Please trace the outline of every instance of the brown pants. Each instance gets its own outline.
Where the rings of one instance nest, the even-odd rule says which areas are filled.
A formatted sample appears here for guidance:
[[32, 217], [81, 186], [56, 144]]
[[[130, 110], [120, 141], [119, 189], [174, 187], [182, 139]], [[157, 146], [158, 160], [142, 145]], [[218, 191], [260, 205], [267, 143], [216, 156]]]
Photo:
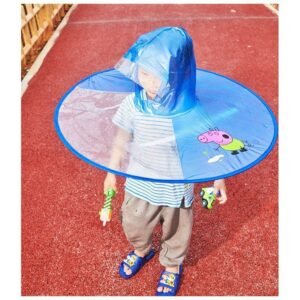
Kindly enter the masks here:
[[127, 238], [134, 248], [144, 254], [147, 254], [150, 250], [152, 246], [152, 234], [155, 227], [159, 222], [162, 224], [162, 234], [161, 245], [162, 247], [159, 258], [161, 264], [166, 267], [172, 267], [181, 265], [187, 253], [191, 237], [193, 220], [193, 214], [192, 207], [185, 208], [185, 207], [176, 208], [164, 206], [159, 206], [153, 205], [132, 195], [125, 191], [125, 198], [121, 208], [121, 220], [124, 231]]

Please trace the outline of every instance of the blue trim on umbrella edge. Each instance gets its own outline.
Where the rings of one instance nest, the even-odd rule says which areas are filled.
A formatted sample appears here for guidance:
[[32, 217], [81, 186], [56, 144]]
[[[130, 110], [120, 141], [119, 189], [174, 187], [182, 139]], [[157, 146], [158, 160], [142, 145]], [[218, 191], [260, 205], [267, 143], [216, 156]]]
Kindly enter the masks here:
[[59, 102], [55, 110], [54, 117], [54, 123], [55, 129], [59, 137], [63, 143], [73, 154], [87, 163], [97, 168], [120, 176], [127, 177], [139, 180], [159, 182], [166, 183], [197, 183], [206, 182], [229, 177], [242, 173], [254, 166], [264, 159], [271, 151], [275, 145], [277, 140], [278, 132], [278, 127], [277, 122], [275, 116], [273, 112], [266, 102], [256, 93], [251, 90], [247, 87], [235, 80], [220, 74], [210, 71], [198, 68], [196, 69], [198, 70], [216, 75], [222, 77], [231, 81], [239, 85], [247, 90], [259, 99], [267, 109], [271, 115], [274, 127], [274, 135], [271, 143], [265, 152], [257, 159], [248, 165], [242, 168], [232, 172], [218, 176], [208, 178], [191, 180], [187, 179], [186, 180], [154, 179], [136, 176], [113, 170], [97, 163], [87, 158], [74, 149], [68, 142], [63, 135], [61, 131], [59, 126], [58, 121], [59, 110], [65, 99], [80, 83], [98, 74], [108, 72], [115, 69], [111, 68], [109, 69], [93, 73], [85, 78], [79, 81], [66, 92]]

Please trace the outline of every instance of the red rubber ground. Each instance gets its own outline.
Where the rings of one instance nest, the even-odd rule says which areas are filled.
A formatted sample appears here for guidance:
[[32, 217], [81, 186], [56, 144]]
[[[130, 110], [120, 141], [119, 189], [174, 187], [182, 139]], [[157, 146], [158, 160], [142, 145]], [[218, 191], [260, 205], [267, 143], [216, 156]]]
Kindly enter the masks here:
[[[22, 101], [22, 295], [153, 295], [161, 269], [157, 256], [135, 277], [128, 281], [119, 278], [117, 269], [120, 262], [131, 249], [124, 235], [118, 217], [123, 195], [123, 178], [118, 179], [119, 194], [114, 203], [113, 221], [105, 228], [100, 225], [98, 211], [102, 204], [102, 186], [105, 173], [87, 164], [68, 151], [59, 139], [54, 129], [53, 116], [55, 108], [63, 94], [78, 81], [90, 74], [113, 66], [140, 34], [160, 26], [173, 25], [184, 26], [193, 38], [198, 67], [214, 71], [235, 79], [262, 95], [277, 116], [277, 94], [278, 90], [277, 73], [277, 43], [278, 17], [262, 5], [80, 5], [74, 12], [37, 74], [31, 81]], [[198, 200], [194, 204], [194, 225], [190, 251], [186, 260], [183, 281], [178, 295], [198, 296], [209, 295], [278, 295], [278, 208], [277, 189], [278, 172], [277, 145], [270, 155], [259, 165], [244, 173], [227, 180], [229, 201], [225, 206], [217, 206], [210, 212], [201, 208]], [[159, 249], [160, 228], [154, 234], [154, 248]], [[198, 192], [201, 185], [197, 185]]]

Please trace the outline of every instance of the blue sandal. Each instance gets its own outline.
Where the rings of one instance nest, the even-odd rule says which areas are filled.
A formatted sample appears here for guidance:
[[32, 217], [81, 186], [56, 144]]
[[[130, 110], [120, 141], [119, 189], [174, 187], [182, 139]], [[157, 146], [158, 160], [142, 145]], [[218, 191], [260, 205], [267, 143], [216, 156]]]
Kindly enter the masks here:
[[[122, 261], [119, 268], [119, 273], [122, 278], [127, 279], [128, 279], [134, 276], [142, 268], [144, 264], [151, 260], [151, 259], [155, 254], [154, 250], [152, 248], [149, 253], [146, 256], [142, 257], [139, 256], [132, 251], [127, 255], [127, 258]], [[125, 265], [130, 269], [132, 273], [128, 275], [128, 274], [125, 273], [124, 269], [124, 265]]]
[[166, 271], [166, 270], [162, 272], [159, 280], [157, 288], [161, 287], [164, 288], [165, 287], [171, 289], [167, 292], [164, 292], [162, 288], [162, 291], [160, 292], [159, 293], [156, 289], [156, 296], [175, 296], [179, 288], [180, 282], [181, 277], [183, 272], [183, 268], [181, 264], [179, 268], [179, 273], [175, 273]]

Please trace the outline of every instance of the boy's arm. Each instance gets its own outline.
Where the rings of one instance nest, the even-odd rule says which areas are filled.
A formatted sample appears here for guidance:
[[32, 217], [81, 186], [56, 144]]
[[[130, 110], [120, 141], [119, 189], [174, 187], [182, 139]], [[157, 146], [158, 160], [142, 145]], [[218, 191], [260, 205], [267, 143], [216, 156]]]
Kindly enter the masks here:
[[[119, 170], [121, 166], [121, 162], [126, 153], [126, 148], [127, 150], [128, 145], [132, 138], [132, 135], [123, 129], [120, 128], [119, 127], [115, 138], [113, 142], [111, 158], [110, 159], [108, 166], [110, 169]], [[108, 172], [104, 181], [104, 191], [106, 191], [110, 188], [116, 190], [116, 176], [112, 173]]]
[[214, 180], [214, 192], [217, 196], [219, 192], [220, 194], [221, 195], [216, 198], [218, 199], [220, 204], [225, 204], [225, 203], [227, 200], [226, 188], [225, 181], [224, 179]]
[[112, 152], [109, 164], [108, 165], [109, 168], [119, 170], [121, 166], [121, 162], [126, 153], [126, 148], [127, 150], [128, 145], [132, 138], [132, 134], [131, 134], [123, 129], [119, 128], [118, 129], [118, 130], [112, 146]]

